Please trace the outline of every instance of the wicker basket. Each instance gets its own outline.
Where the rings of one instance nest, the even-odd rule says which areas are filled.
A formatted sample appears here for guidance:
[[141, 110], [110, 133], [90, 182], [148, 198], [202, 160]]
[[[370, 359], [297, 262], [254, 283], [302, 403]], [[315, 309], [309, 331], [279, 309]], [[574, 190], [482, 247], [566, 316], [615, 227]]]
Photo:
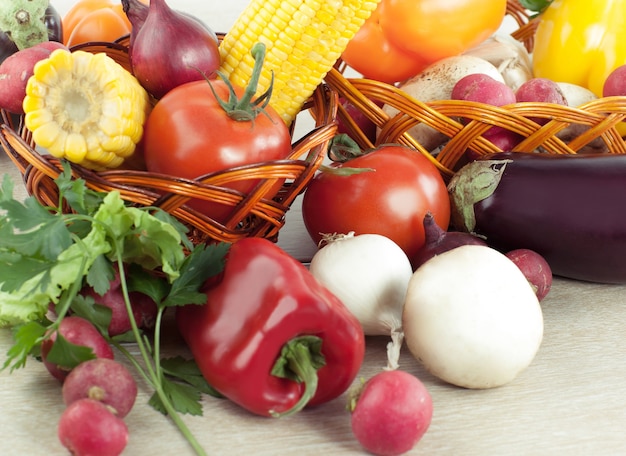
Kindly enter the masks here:
[[[285, 215], [293, 201], [304, 189], [323, 161], [330, 141], [336, 132], [337, 95], [321, 84], [304, 107], [313, 117], [315, 126], [299, 140], [294, 140], [292, 152], [286, 159], [233, 168], [189, 180], [142, 171], [120, 169], [95, 172], [78, 165], [72, 164], [73, 173], [87, 182], [88, 187], [102, 192], [119, 191], [125, 201], [142, 206], [155, 206], [166, 210], [190, 228], [190, 237], [194, 242], [221, 241], [232, 242], [244, 237], [256, 236], [276, 240], [280, 229], [285, 221]], [[3, 123], [0, 127], [0, 142], [5, 152], [22, 173], [27, 192], [46, 205], [56, 205], [58, 201], [58, 190], [53, 180], [62, 172], [62, 164], [57, 158], [37, 153], [30, 133], [23, 125], [23, 118], [2, 112]], [[127, 38], [113, 43], [89, 43], [72, 48], [95, 52], [104, 52], [128, 70], [129, 66]], [[192, 198], [218, 202], [232, 207], [230, 214], [221, 224], [185, 204]], [[227, 183], [253, 179], [258, 182], [254, 189], [246, 194], [227, 188]], [[272, 198], [266, 196], [276, 182], [284, 182], [278, 194]], [[293, 136], [297, 119], [291, 126]]]
[[[626, 153], [626, 144], [617, 127], [626, 118], [626, 97], [614, 97], [602, 98], [577, 108], [545, 103], [519, 103], [503, 107], [496, 107], [480, 103], [448, 100], [425, 103], [418, 101], [391, 85], [361, 78], [346, 78], [343, 74], [345, 66], [341, 62], [326, 76], [326, 82], [333, 90], [353, 104], [380, 129], [376, 144], [395, 142], [413, 147], [428, 157], [448, 179], [463, 162], [467, 151], [482, 154], [497, 152], [501, 150], [481, 135], [493, 126], [499, 126], [521, 135], [522, 141], [515, 149], [524, 152], [538, 151], [559, 154], [571, 154], [586, 150], [587, 144], [598, 150], [598, 142], [602, 143], [600, 148], [609, 153]], [[507, 14], [515, 20], [518, 26], [512, 36], [524, 44], [528, 50], [532, 50], [537, 19], [531, 19], [518, 2], [509, 0], [507, 4]], [[435, 151], [428, 150], [407, 132], [418, 123], [428, 125], [449, 138], [443, 146]], [[365, 148], [374, 146], [341, 107], [337, 114], [360, 145]], [[399, 109], [400, 113], [391, 118], [373, 100], [378, 100]], [[567, 128], [575, 133], [573, 139], [562, 140], [558, 133]], [[540, 125], [531, 119], [539, 117], [550, 119], [544, 126]], [[461, 118], [470, 120], [461, 124]]]

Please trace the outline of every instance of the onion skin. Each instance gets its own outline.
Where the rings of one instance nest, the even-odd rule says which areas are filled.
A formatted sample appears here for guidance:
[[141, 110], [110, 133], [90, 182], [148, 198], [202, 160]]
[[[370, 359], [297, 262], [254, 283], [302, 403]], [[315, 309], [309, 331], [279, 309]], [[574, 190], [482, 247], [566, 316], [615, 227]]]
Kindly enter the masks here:
[[[144, 23], [147, 17], [149, 9], [149, 5], [137, 0], [121, 0], [122, 6], [124, 11], [132, 26], [131, 32], [129, 38], [129, 43], [132, 48], [137, 35], [141, 27]], [[180, 11], [179, 13], [196, 21], [201, 25], [217, 40], [217, 36], [214, 31], [207, 26], [203, 21], [189, 13]]]
[[444, 252], [463, 245], [488, 245], [485, 241], [479, 237], [470, 233], [459, 231], [447, 231], [438, 226], [432, 214], [429, 211], [424, 218], [425, 244], [412, 259], [412, 264], [414, 270], [433, 257]]
[[386, 349], [388, 362], [385, 369], [392, 370], [399, 368], [400, 349], [403, 343], [402, 315], [407, 287], [413, 273], [409, 259], [401, 248], [389, 238], [378, 234], [368, 234], [354, 235], [354, 231], [346, 234], [325, 235], [324, 239], [326, 243], [312, 258], [309, 269], [313, 276], [341, 301], [358, 320], [366, 336], [386, 335], [392, 337]]
[[[520, 248], [533, 250], [545, 258], [555, 275], [580, 280], [601, 283], [626, 283], [626, 213], [623, 209], [626, 205], [626, 155], [618, 154], [561, 155], [540, 153], [505, 152], [487, 155], [459, 170], [448, 186], [451, 196], [454, 227], [484, 236], [488, 244], [504, 252]], [[489, 173], [499, 172], [499, 180], [487, 194], [480, 195], [468, 183], [468, 179], [483, 181], [479, 187], [485, 188]], [[478, 176], [485, 173], [485, 179]]]
[[134, 75], [148, 92], [158, 99], [174, 88], [185, 83], [215, 77], [220, 65], [220, 59], [217, 40], [214, 33], [210, 32], [197, 20], [185, 14], [174, 11], [166, 4], [165, 0], [152, 0], [145, 20], [134, 37], [133, 44], [130, 50], [130, 61]]

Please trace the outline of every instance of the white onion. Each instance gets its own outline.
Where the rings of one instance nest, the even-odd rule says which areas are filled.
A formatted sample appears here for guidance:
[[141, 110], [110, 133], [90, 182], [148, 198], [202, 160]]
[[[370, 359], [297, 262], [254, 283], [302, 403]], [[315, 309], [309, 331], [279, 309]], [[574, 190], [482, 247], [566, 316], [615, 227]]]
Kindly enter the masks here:
[[310, 263], [310, 271], [318, 280], [340, 299], [349, 310], [354, 314], [361, 324], [365, 335], [390, 335], [392, 340], [388, 347], [388, 369], [397, 369], [400, 350], [403, 341], [402, 322], [402, 313], [408, 284], [412, 274], [412, 268], [409, 259], [401, 248], [392, 240], [384, 236], [376, 234], [364, 234], [356, 235], [352, 232], [344, 235], [325, 236], [326, 245], [316, 252]]

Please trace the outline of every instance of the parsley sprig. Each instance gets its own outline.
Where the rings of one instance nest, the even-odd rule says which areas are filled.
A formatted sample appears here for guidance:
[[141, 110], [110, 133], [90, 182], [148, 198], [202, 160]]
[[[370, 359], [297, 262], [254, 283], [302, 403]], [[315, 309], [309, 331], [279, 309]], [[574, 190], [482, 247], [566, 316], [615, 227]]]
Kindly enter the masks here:
[[[45, 207], [31, 196], [20, 202], [13, 197], [13, 184], [6, 174], [0, 186], [0, 326], [13, 326], [14, 344], [8, 351], [2, 369], [13, 370], [24, 366], [30, 357], [38, 357], [41, 343], [58, 328], [63, 318], [71, 312], [90, 320], [110, 342], [125, 356], [154, 391], [149, 403], [156, 409], [169, 416], [197, 453], [203, 455], [204, 451], [181, 418], [180, 413], [202, 415], [201, 397], [203, 393], [219, 396], [204, 380], [195, 362], [181, 357], [162, 358], [160, 341], [163, 316], [168, 308], [190, 304], [203, 304], [207, 297], [199, 290], [205, 281], [222, 270], [228, 244], [194, 245], [187, 238], [185, 226], [159, 208], [137, 207], [125, 204], [118, 192], [102, 193], [90, 190], [82, 179], [72, 178], [70, 166], [65, 162], [63, 171], [55, 181], [59, 189], [59, 200], [56, 207]], [[110, 310], [79, 294], [83, 285], [90, 285], [99, 295], [108, 291], [115, 267], [120, 271], [121, 286], [132, 329], [128, 335], [108, 337], [108, 328], [111, 318]], [[148, 295], [157, 303], [158, 310], [153, 336], [149, 337], [140, 330], [132, 312], [129, 296], [130, 291], [140, 291]], [[70, 368], [94, 356], [92, 349], [74, 345], [57, 334], [57, 341], [48, 355], [50, 361]], [[141, 354], [137, 357], [131, 354], [126, 345], [127, 340], [134, 342]], [[49, 305], [54, 305], [54, 318], [49, 315]]]

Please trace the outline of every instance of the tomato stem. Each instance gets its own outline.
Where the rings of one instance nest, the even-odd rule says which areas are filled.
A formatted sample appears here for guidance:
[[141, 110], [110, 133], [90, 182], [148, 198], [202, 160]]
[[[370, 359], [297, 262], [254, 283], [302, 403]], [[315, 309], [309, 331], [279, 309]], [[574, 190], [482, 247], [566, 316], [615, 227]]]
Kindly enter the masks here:
[[258, 41], [252, 48], [251, 53], [255, 61], [250, 79], [240, 99], [237, 95], [234, 86], [222, 72], [217, 72], [218, 76], [222, 79], [229, 91], [229, 95], [228, 100], [224, 100], [218, 96], [209, 78], [203, 74], [204, 79], [206, 80], [218, 103], [230, 118], [236, 121], [251, 122], [261, 113], [272, 119], [264, 110], [268, 105], [272, 94], [274, 78], [273, 71], [271, 75], [271, 80], [268, 89], [258, 97], [254, 98], [257, 91], [259, 80], [261, 75], [266, 53], [266, 45]]

